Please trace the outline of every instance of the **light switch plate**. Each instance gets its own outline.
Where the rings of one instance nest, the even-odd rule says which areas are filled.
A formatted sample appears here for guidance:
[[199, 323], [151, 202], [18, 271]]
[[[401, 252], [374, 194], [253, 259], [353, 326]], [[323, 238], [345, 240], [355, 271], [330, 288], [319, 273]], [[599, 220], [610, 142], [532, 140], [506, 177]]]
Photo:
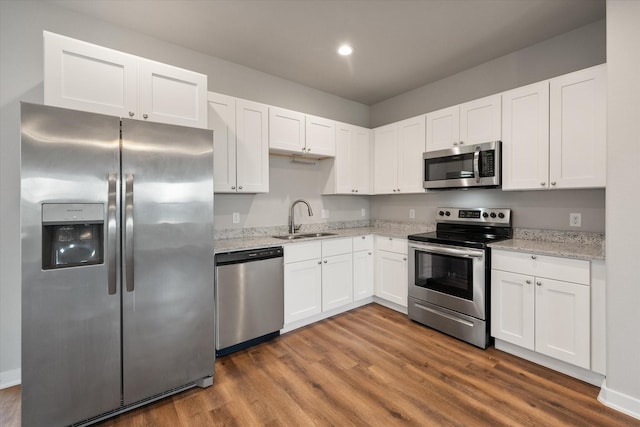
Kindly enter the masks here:
[[366, 216], [366, 208], [362, 208], [361, 211], [361, 216], [364, 217]]
[[409, 218], [411, 219], [415, 219], [415, 209], [410, 209], [409, 212]]

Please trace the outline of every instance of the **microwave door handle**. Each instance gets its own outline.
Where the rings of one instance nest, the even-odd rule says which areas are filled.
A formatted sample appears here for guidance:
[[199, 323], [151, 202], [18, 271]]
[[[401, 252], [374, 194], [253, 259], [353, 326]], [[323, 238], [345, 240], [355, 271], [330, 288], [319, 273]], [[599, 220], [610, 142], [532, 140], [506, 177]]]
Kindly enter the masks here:
[[116, 268], [117, 246], [117, 239], [116, 232], [117, 222], [116, 218], [117, 212], [117, 205], [116, 201], [117, 197], [117, 173], [108, 173], [108, 193], [107, 216], [107, 235], [108, 265], [108, 295], [114, 295], [117, 291], [117, 273]]
[[478, 183], [480, 182], [479, 160], [480, 154], [480, 147], [476, 146], [473, 157], [474, 176], [477, 184]]

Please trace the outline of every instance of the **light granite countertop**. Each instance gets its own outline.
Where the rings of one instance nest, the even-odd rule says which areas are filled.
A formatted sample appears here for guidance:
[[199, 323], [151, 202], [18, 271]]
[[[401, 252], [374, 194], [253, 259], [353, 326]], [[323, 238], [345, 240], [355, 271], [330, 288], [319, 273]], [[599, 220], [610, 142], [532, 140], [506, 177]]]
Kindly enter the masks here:
[[513, 239], [492, 243], [489, 246], [494, 249], [499, 249], [512, 251], [533, 253], [541, 255], [545, 255], [587, 260], [605, 260], [605, 246], [604, 234], [598, 233], [563, 232], [548, 230], [515, 229]]
[[[401, 223], [388, 223], [381, 221], [377, 221], [373, 226], [357, 227], [334, 229], [335, 228], [323, 229], [304, 229], [298, 232], [298, 234], [321, 232], [333, 233], [329, 236], [304, 238], [293, 240], [284, 240], [275, 238], [271, 235], [249, 235], [237, 238], [223, 239], [216, 239], [214, 243], [214, 253], [221, 253], [242, 250], [254, 249], [306, 242], [317, 240], [322, 240], [357, 236], [369, 234], [374, 234], [386, 237], [399, 238], [406, 238], [411, 234], [433, 231], [436, 226], [427, 224]], [[275, 235], [282, 235], [287, 232], [277, 232], [280, 230], [273, 230]], [[264, 231], [258, 231], [255, 233], [261, 233]]]

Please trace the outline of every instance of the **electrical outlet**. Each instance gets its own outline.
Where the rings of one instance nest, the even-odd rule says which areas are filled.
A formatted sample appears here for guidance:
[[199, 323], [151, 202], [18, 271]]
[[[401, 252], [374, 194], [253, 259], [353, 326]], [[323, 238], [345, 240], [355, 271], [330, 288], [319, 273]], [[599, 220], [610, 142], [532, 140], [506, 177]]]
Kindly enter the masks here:
[[570, 213], [570, 223], [569, 225], [573, 227], [581, 227], [581, 213]]
[[366, 216], [366, 210], [367, 209], [363, 208], [361, 210], [361, 216], [364, 217]]
[[232, 215], [232, 220], [233, 224], [238, 224], [240, 221], [240, 214], [238, 212], [234, 212]]
[[329, 217], [329, 210], [327, 209], [322, 209], [321, 213], [321, 217], [324, 219], [330, 218]]
[[411, 219], [415, 219], [415, 209], [410, 209], [409, 212], [409, 218]]

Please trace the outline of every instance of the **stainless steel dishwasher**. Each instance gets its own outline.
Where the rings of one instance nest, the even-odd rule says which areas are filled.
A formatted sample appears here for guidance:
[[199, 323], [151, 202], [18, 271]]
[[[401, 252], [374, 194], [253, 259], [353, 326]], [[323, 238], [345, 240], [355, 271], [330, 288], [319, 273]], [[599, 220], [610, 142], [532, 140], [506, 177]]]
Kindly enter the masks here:
[[282, 247], [272, 247], [263, 249], [239, 251], [216, 254], [215, 261], [216, 327], [216, 354], [222, 356], [272, 338], [278, 335], [284, 324], [284, 268]]

